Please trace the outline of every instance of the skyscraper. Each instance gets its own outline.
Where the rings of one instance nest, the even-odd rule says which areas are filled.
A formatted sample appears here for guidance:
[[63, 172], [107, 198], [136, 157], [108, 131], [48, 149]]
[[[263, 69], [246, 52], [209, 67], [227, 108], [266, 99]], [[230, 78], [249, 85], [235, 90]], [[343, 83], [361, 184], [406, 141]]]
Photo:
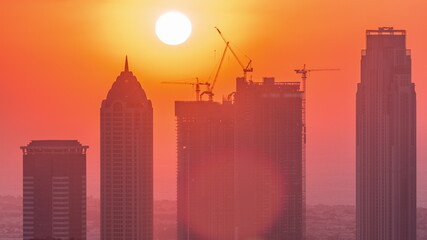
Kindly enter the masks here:
[[23, 151], [23, 240], [36, 239], [63, 239], [86, 240], [86, 154], [87, 146], [82, 146], [77, 140], [39, 140], [32, 141], [26, 146], [20, 147]]
[[382, 27], [377, 30], [366, 30], [367, 49], [362, 51], [361, 72], [361, 81], [358, 85], [356, 111], [356, 134], [357, 188], [357, 240], [416, 240], [416, 102], [415, 87], [411, 80], [411, 53], [406, 47], [406, 30], [396, 30], [390, 27]]
[[300, 89], [300, 84], [296, 82], [275, 82], [275, 78], [264, 78], [263, 82], [249, 82], [244, 78], [238, 78], [235, 99], [235, 172], [236, 220], [236, 235], [238, 240], [257, 239], [280, 240], [287, 239], [300, 240], [305, 238], [305, 185], [303, 119], [303, 93]]
[[178, 240], [234, 240], [234, 126], [234, 118], [233, 105], [229, 102], [220, 103], [209, 101], [176, 101], [175, 106], [175, 114], [177, 118], [177, 152], [178, 156], [177, 187], [177, 206]]
[[109, 91], [106, 99], [102, 101], [101, 112], [101, 240], [152, 240], [153, 236], [153, 110], [151, 102], [147, 97], [145, 92], [131, 71], [129, 71], [127, 57], [125, 67]]

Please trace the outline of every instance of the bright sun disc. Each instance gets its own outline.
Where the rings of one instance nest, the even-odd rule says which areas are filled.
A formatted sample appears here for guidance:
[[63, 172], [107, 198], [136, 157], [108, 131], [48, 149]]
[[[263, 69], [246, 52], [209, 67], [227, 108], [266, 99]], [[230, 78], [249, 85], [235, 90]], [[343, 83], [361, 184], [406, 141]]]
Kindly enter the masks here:
[[186, 41], [189, 37], [192, 30], [192, 26], [191, 22], [187, 16], [179, 12], [174, 11], [165, 13], [159, 17], [157, 21], [155, 26], [155, 30], [156, 34], [160, 40], [166, 44], [171, 45], [177, 45], [181, 44]]

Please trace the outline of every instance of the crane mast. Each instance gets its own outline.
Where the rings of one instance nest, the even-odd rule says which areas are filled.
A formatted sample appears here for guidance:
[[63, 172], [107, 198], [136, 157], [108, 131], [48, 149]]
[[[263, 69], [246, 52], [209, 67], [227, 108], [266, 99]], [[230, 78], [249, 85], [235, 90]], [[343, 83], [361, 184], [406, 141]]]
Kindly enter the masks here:
[[[301, 74], [301, 78], [303, 87], [302, 108], [302, 115], [303, 129], [302, 133], [303, 143], [303, 152], [302, 150], [303, 158], [303, 178], [305, 182], [306, 156], [306, 135], [307, 131], [306, 122], [306, 110], [307, 112], [306, 105], [307, 87], [307, 83], [308, 73], [309, 73], [313, 71], [337, 71], [341, 69], [307, 69], [305, 64], [304, 64], [302, 69], [296, 69], [294, 70], [296, 74]], [[303, 198], [305, 199], [305, 183], [303, 185], [303, 194], [304, 194]], [[304, 209], [304, 213], [305, 215], [305, 211]]]
[[220, 60], [219, 65], [213, 80], [211, 88], [213, 89], [217, 80], [220, 70], [222, 66], [222, 64], [224, 60], [227, 50], [229, 47], [229, 42], [226, 42], [226, 46], [223, 52], [222, 56]]

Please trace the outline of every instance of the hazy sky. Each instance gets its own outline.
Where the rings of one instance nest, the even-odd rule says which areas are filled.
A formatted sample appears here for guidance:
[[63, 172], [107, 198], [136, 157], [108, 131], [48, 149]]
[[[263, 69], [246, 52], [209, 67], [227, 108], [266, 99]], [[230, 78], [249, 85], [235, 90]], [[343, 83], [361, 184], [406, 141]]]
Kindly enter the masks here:
[[[0, 194], [22, 195], [22, 154], [19, 147], [34, 139], [75, 139], [91, 147], [88, 151], [88, 195], [99, 196], [99, 108], [113, 82], [123, 69], [124, 55], [128, 54], [130, 68], [141, 83], [154, 106], [154, 188], [155, 199], [174, 199], [176, 174], [174, 100], [193, 100], [194, 94], [190, 86], [161, 85], [160, 81], [183, 81], [198, 77], [203, 81], [208, 81], [224, 47], [224, 43], [213, 27], [218, 26], [235, 47], [242, 50], [241, 59], [247, 61], [242, 52], [252, 58], [254, 67], [253, 79], [257, 81], [266, 76], [274, 76], [279, 81], [298, 81], [299, 77], [292, 70], [305, 64], [314, 68], [341, 68], [340, 72], [317, 72], [310, 75], [308, 91], [307, 200], [309, 204], [324, 203], [355, 204], [355, 101], [356, 85], [360, 77], [360, 52], [365, 46], [365, 30], [388, 26], [407, 30], [407, 47], [412, 49], [413, 79], [416, 85], [418, 108], [418, 198], [421, 205], [427, 206], [427, 84], [424, 71], [427, 60], [427, 33], [426, 22], [427, 2], [423, 0], [362, 0], [354, 1], [332, 0], [289, 0], [285, 1], [223, 0], [208, 1], [192, 0], [183, 1], [79, 0], [56, 1], [52, 0], [2, 0], [0, 6]], [[168, 46], [158, 40], [153, 30], [157, 16], [169, 10], [178, 10], [188, 15], [193, 24], [193, 33], [187, 42], [178, 46]], [[241, 75], [241, 69], [232, 56], [228, 54], [217, 84], [216, 101], [233, 91], [236, 77]]]

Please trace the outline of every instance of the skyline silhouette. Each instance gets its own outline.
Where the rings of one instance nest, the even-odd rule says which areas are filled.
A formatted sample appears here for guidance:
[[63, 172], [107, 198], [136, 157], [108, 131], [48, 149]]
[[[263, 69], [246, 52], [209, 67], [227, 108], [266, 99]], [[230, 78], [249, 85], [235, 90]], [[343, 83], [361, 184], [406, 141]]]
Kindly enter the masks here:
[[[152, 1], [145, 1], [139, 5], [129, 1], [111, 1], [112, 6], [102, 2], [55, 2], [42, 0], [38, 2], [1, 2], [2, 9], [7, 9], [0, 19], [11, 24], [2, 26], [1, 64], [2, 82], [0, 107], [3, 116], [0, 121], [2, 164], [10, 166], [9, 170], [0, 169], [1, 177], [0, 186], [3, 194], [20, 195], [21, 173], [20, 153], [15, 147], [32, 139], [78, 139], [91, 146], [88, 157], [88, 194], [99, 198], [99, 115], [93, 111], [110, 87], [109, 79], [122, 69], [123, 55], [131, 54], [133, 72], [144, 79], [144, 86], [159, 111], [154, 112], [155, 125], [154, 194], [156, 199], [175, 199], [175, 139], [169, 133], [174, 131], [173, 100], [192, 99], [192, 88], [160, 85], [161, 81], [177, 81], [198, 76], [202, 80], [207, 80], [215, 58], [225, 45], [212, 27], [219, 26], [230, 41], [237, 43], [254, 61], [254, 78], [273, 75], [280, 81], [294, 81], [300, 78], [291, 71], [305, 64], [313, 68], [341, 68], [339, 72], [312, 75], [308, 101], [307, 123], [310, 127], [308, 136], [307, 159], [311, 159], [307, 164], [307, 202], [313, 203], [355, 204], [355, 185], [354, 160], [355, 129], [354, 95], [359, 78], [360, 49], [364, 48], [364, 30], [389, 25], [408, 30], [408, 46], [417, 51], [413, 55], [413, 78], [419, 92], [419, 103], [427, 102], [422, 93], [427, 89], [423, 79], [423, 63], [427, 53], [424, 45], [427, 34], [418, 26], [427, 4], [421, 1], [393, 1], [385, 7], [380, 1], [335, 2], [330, 4], [315, 1], [272, 3], [265, 7], [254, 2], [245, 3], [246, 8], [239, 8], [242, 2], [223, 3], [225, 1], [207, 2], [203, 8], [191, 0], [182, 9], [195, 24], [189, 41], [177, 47], [168, 47], [157, 40], [152, 27], [157, 14], [152, 9], [158, 7], [159, 12], [168, 6]], [[235, 61], [226, 58], [217, 88], [216, 101], [234, 86], [233, 79], [241, 73]], [[420, 205], [427, 203], [427, 180], [426, 148], [419, 148], [418, 188]], [[418, 105], [419, 144], [427, 141], [426, 109]], [[141, 13], [123, 15], [131, 10], [138, 10], [142, 4]], [[268, 35], [260, 34], [268, 28]], [[201, 19], [197, 12], [204, 13]]]
[[[77, 139], [91, 147], [87, 154], [87, 196], [102, 198], [102, 167], [101, 125], [99, 111], [100, 100], [104, 99], [117, 73], [130, 71], [127, 66], [123, 71], [123, 57], [130, 54], [133, 74], [139, 78], [148, 99], [152, 101], [152, 163], [150, 199], [176, 200], [178, 157], [176, 146], [176, 119], [174, 113], [174, 102], [192, 100], [194, 96], [191, 86], [161, 85], [162, 81], [185, 82], [197, 78], [202, 82], [212, 82], [224, 45], [213, 26], [218, 26], [240, 58], [250, 57], [255, 71], [248, 74], [248, 79], [255, 81], [274, 76], [277, 82], [299, 82], [300, 76], [292, 70], [306, 66], [312, 69], [342, 69], [334, 73], [311, 74], [307, 99], [307, 131], [305, 194], [302, 199], [309, 205], [323, 204], [332, 205], [362, 205], [359, 200], [375, 190], [364, 192], [360, 190], [362, 175], [356, 176], [357, 163], [362, 163], [360, 156], [373, 151], [368, 149], [365, 153], [356, 146], [361, 146], [356, 137], [360, 138], [361, 119], [356, 110], [355, 95], [363, 92], [356, 86], [366, 77], [360, 61], [360, 49], [365, 49], [366, 29], [374, 30], [379, 26], [392, 26], [407, 31], [407, 48], [413, 49], [411, 56], [411, 83], [415, 85], [418, 105], [405, 108], [408, 114], [400, 114], [417, 122], [407, 127], [417, 132], [409, 137], [413, 143], [409, 152], [417, 157], [415, 170], [415, 158], [410, 166], [400, 164], [401, 169], [413, 169], [406, 176], [409, 184], [402, 184], [396, 175], [402, 176], [400, 171], [390, 174], [383, 169], [380, 176], [394, 179], [393, 185], [400, 185], [400, 192], [411, 191], [411, 198], [403, 198], [397, 187], [382, 191], [378, 183], [376, 196], [394, 200], [378, 204], [384, 207], [367, 206], [381, 215], [404, 215], [414, 223], [415, 206], [427, 207], [427, 148], [423, 146], [427, 141], [427, 84], [423, 66], [427, 58], [427, 31], [419, 26], [424, 21], [427, 2], [416, 0], [384, 2], [363, 0], [345, 2], [334, 0], [320, 2], [316, 0], [276, 2], [267, 5], [254, 1], [208, 1], [203, 4], [194, 0], [161, 2], [152, 0], [71, 1], [59, 2], [45, 0], [24, 2], [2, 1], [0, 7], [6, 10], [0, 15], [2, 38], [0, 62], [1, 83], [0, 94], [0, 109], [2, 113], [0, 120], [0, 165], [0, 195], [22, 196], [24, 183], [22, 155], [17, 147], [38, 139]], [[174, 9], [185, 14], [193, 25], [189, 39], [180, 45], [169, 46], [158, 40], [155, 31], [155, 21], [161, 14]], [[218, 75], [213, 101], [219, 102], [235, 89], [235, 77], [241, 75], [241, 68], [229, 51]], [[408, 223], [408, 228], [395, 234], [405, 234], [415, 227]], [[365, 176], [365, 181], [376, 181], [374, 177]], [[390, 210], [397, 205], [401, 206], [397, 213]], [[383, 133], [401, 134], [397, 130]], [[403, 149], [400, 155], [405, 155], [408, 151]], [[391, 224], [400, 225], [395, 219]], [[367, 227], [373, 228], [375, 221]]]
[[[226, 115], [215, 125], [216, 114], [222, 114], [211, 100], [206, 101], [176, 102], [178, 126], [178, 214], [178, 224], [182, 220], [183, 228], [178, 227], [178, 237], [196, 239], [247, 239], [255, 237], [278, 239], [291, 236], [296, 239], [305, 239], [305, 148], [303, 92], [298, 82], [277, 82], [271, 77], [265, 77], [262, 83], [249, 80], [245, 76], [236, 80], [236, 92], [227, 100], [222, 101]], [[358, 197], [357, 216], [368, 220], [358, 220], [358, 237], [390, 239], [394, 236], [416, 238], [416, 201], [415, 136], [415, 99], [414, 86], [411, 82], [411, 54], [406, 48], [406, 31], [381, 26], [378, 30], [367, 30], [367, 49], [362, 51], [362, 78], [357, 96], [357, 151]], [[123, 72], [118, 76], [101, 107], [101, 170], [102, 176], [101, 197], [101, 239], [153, 239], [153, 108], [139, 82], [129, 69], [127, 56]], [[400, 231], [395, 227], [396, 234], [381, 232], [376, 215], [366, 216], [362, 214], [385, 206], [384, 214], [396, 215], [395, 210], [410, 220], [401, 224], [391, 221], [398, 226], [409, 225]], [[220, 228], [207, 229], [228, 219], [235, 219], [231, 224], [235, 228], [218, 235]], [[215, 176], [213, 162], [232, 168]], [[368, 234], [360, 223], [373, 221], [367, 226], [375, 232]], [[383, 175], [386, 187], [374, 180]], [[212, 225], [212, 220], [221, 212], [226, 213]], [[378, 146], [386, 150], [384, 155], [378, 155]], [[220, 163], [224, 153], [229, 154], [228, 160]], [[379, 199], [385, 199], [386, 204], [381, 202], [370, 208]], [[184, 236], [184, 228], [190, 229], [189, 236]], [[186, 207], [183, 212], [180, 208], [183, 199]], [[371, 164], [376, 161], [384, 165], [377, 167]], [[224, 202], [232, 194], [234, 201]], [[211, 222], [204, 222], [202, 218], [214, 214], [207, 218]], [[379, 131], [384, 128], [385, 133], [381, 134], [371, 130]], [[203, 193], [214, 191], [211, 197]], [[210, 135], [212, 130], [220, 135]], [[224, 137], [232, 142], [222, 142]], [[366, 162], [365, 156], [372, 158]], [[384, 197], [374, 197], [378, 193]], [[224, 209], [229, 209], [230, 217]], [[387, 163], [388, 155], [392, 161]], [[406, 169], [411, 172], [400, 172]]]

